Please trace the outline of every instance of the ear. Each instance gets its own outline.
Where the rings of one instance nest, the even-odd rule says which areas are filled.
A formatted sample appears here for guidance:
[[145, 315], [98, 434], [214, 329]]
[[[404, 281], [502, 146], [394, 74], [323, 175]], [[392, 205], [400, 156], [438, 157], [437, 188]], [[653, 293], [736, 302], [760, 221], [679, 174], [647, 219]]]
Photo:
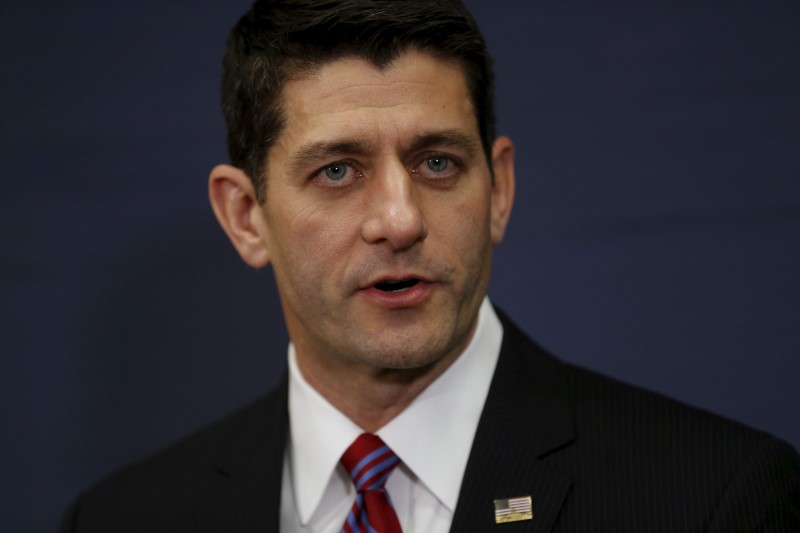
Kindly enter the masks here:
[[270, 257], [266, 239], [266, 226], [261, 205], [257, 201], [252, 182], [244, 171], [231, 165], [222, 164], [213, 168], [209, 177], [209, 195], [211, 206], [218, 221], [245, 263], [255, 268], [263, 267], [269, 263]]
[[493, 145], [492, 156], [494, 175], [494, 181], [492, 187], [491, 223], [491, 236], [492, 242], [495, 246], [502, 241], [509, 219], [512, 210], [515, 188], [514, 161], [514, 147], [512, 141], [507, 136], [501, 136], [496, 139]]

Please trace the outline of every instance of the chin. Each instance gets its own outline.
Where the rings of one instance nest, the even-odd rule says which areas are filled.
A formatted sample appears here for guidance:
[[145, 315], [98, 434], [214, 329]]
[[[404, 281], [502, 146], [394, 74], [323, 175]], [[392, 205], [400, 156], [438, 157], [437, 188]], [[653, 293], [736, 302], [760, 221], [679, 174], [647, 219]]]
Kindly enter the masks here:
[[445, 359], [454, 360], [464, 347], [452, 341], [444, 335], [439, 335], [432, 338], [428, 336], [416, 336], [393, 339], [389, 342], [375, 343], [367, 348], [367, 352], [362, 351], [362, 358], [377, 367], [389, 370], [402, 370], [423, 369]]
[[339, 338], [347, 344], [338, 346], [336, 351], [344, 358], [369, 364], [374, 367], [390, 370], [402, 370], [423, 369], [443, 360], [449, 365], [466, 347], [471, 337], [471, 332], [477, 319], [477, 308], [468, 320], [452, 312], [446, 312], [435, 308], [426, 313], [392, 313], [391, 320], [386, 320], [386, 316], [368, 317], [356, 322], [358, 327], [345, 327], [338, 330]]

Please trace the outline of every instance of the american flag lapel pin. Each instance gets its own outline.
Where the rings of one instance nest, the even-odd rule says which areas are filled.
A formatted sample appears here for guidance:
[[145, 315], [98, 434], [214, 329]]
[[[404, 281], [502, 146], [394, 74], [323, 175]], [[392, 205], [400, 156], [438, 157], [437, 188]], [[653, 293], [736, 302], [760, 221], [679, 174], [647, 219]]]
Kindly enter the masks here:
[[495, 517], [496, 524], [511, 522], [530, 520], [533, 518], [532, 507], [532, 500], [531, 496], [523, 496], [504, 499], [494, 499]]

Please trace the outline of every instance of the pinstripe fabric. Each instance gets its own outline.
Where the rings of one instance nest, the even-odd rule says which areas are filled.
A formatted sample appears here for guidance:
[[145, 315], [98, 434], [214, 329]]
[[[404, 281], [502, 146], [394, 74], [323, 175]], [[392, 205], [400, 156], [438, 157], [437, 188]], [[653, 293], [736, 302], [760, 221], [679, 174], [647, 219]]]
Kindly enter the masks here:
[[379, 437], [373, 434], [363, 433], [349, 447], [342, 456], [341, 462], [353, 482], [357, 492], [355, 500], [342, 528], [342, 533], [402, 533], [396, 513], [384, 488], [384, 484], [400, 460]]
[[[644, 533], [667, 532], [800, 532], [800, 457], [788, 444], [742, 425], [556, 360], [537, 347], [499, 311], [504, 328], [503, 347], [465, 471], [451, 532], [627, 532]], [[86, 533], [154, 533], [195, 532], [258, 533], [278, 531], [282, 464], [288, 424], [285, 381], [276, 393], [152, 458], [113, 477], [81, 497], [66, 518], [62, 531]], [[495, 525], [493, 499], [531, 495], [534, 519]]]
[[[473, 445], [451, 531], [487, 531], [502, 527], [502, 533], [527, 531], [546, 532], [718, 532], [739, 531], [800, 532], [800, 456], [784, 442], [731, 421], [669, 399], [557, 361], [534, 345], [500, 312], [504, 326], [504, 344], [491, 389]], [[534, 519], [495, 527], [490, 507], [493, 498], [525, 495], [532, 496]]]

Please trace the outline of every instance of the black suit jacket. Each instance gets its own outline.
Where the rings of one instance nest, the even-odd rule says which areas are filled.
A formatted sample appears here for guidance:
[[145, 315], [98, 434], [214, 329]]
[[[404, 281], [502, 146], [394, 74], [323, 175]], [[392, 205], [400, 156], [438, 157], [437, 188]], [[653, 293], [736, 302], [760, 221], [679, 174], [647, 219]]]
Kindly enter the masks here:
[[[660, 396], [563, 363], [539, 349], [501, 313], [505, 333], [501, 353], [467, 465], [451, 532], [500, 532], [601, 531], [622, 532], [765, 531], [800, 532], [800, 458], [788, 444], [760, 432]], [[141, 463], [116, 474], [82, 496], [67, 515], [62, 531], [87, 533], [164, 532], [266, 533], [278, 531], [283, 459], [288, 425], [286, 378], [275, 392], [237, 413]], [[531, 495], [533, 520], [495, 525], [493, 499]]]

